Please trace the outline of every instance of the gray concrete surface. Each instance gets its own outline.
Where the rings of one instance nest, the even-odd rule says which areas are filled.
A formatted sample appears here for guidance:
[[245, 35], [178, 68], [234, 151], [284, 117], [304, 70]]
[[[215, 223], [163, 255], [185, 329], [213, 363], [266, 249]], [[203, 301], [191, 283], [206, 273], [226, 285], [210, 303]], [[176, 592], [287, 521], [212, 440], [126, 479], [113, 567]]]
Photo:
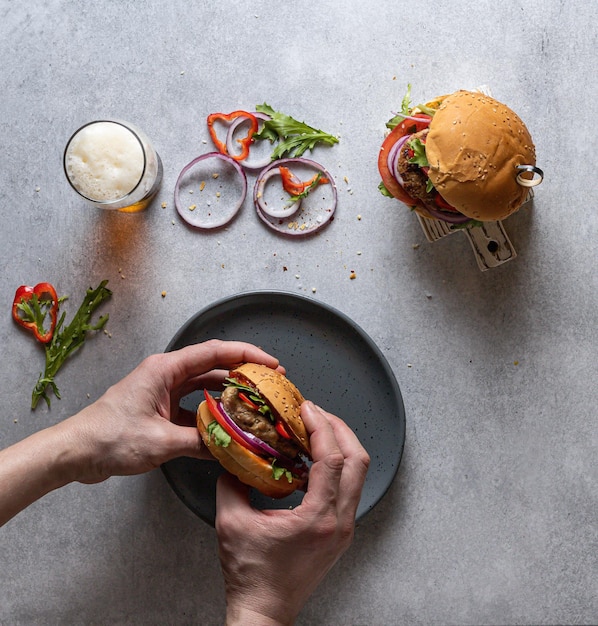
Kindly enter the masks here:
[[[594, 3], [462, 1], [432, 3], [331, 1], [293, 3], [146, 1], [75, 3], [57, 0], [26, 4], [2, 0], [0, 4], [0, 188], [2, 192], [0, 240], [1, 345], [0, 445], [6, 446], [81, 409], [148, 355], [163, 350], [179, 327], [194, 313], [219, 298], [251, 289], [279, 289], [303, 294], [341, 309], [370, 334], [390, 361], [402, 390], [407, 414], [407, 444], [398, 476], [383, 501], [360, 523], [353, 546], [306, 605], [298, 624], [589, 624], [598, 622], [596, 379], [598, 372], [596, 247], [598, 228], [595, 162], [598, 97], [595, 75], [598, 9]], [[220, 624], [224, 599], [213, 531], [182, 505], [158, 471], [146, 476], [110, 480], [97, 486], [72, 485], [43, 499], [3, 527], [0, 538], [0, 624]], [[537, 145], [538, 163], [547, 175], [532, 204], [504, 222], [518, 258], [489, 272], [480, 273], [464, 235], [456, 234], [430, 245], [410, 212], [378, 193], [377, 154], [387, 120], [399, 104], [409, 82], [416, 100], [486, 83], [527, 122]], [[338, 146], [313, 154], [335, 174], [340, 189], [337, 218], [319, 237], [291, 242], [263, 228], [248, 201], [232, 226], [214, 235], [188, 230], [173, 212], [173, 189], [179, 170], [207, 149], [206, 114], [250, 107], [262, 102], [342, 137]], [[109, 115], [138, 123], [154, 140], [165, 166], [163, 186], [155, 204], [142, 215], [126, 215], [90, 210], [80, 203], [62, 176], [61, 151], [71, 132], [84, 122]], [[28, 398], [43, 361], [39, 349], [12, 324], [9, 309], [16, 286], [48, 279], [77, 301], [87, 286], [110, 279], [109, 334], [93, 338], [59, 375], [63, 399], [31, 413]]]

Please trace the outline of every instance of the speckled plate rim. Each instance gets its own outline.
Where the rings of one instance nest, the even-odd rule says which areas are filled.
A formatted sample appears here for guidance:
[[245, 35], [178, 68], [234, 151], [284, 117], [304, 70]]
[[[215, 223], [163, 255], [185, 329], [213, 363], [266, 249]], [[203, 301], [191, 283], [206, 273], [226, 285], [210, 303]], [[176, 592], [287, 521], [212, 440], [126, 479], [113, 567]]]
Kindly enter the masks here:
[[[331, 306], [302, 295], [283, 291], [260, 290], [239, 293], [222, 298], [206, 306], [186, 321], [169, 343], [165, 352], [208, 339], [211, 335], [191, 340], [191, 336], [197, 336], [216, 322], [227, 325], [227, 316], [233, 315], [235, 324], [244, 323], [238, 314], [241, 310], [268, 305], [268, 313], [286, 314], [286, 310], [309, 311], [315, 325], [336, 333], [343, 344], [353, 341], [361, 342], [370, 351], [374, 369], [388, 387], [386, 391], [393, 408], [392, 415], [381, 416], [387, 426], [393, 431], [395, 436], [390, 454], [378, 455], [377, 442], [387, 440], [383, 437], [372, 438], [370, 442], [364, 442], [362, 436], [358, 435], [372, 458], [372, 465], [378, 464], [376, 481], [371, 478], [373, 469], [371, 465], [358, 509], [356, 518], [359, 522], [383, 497], [392, 483], [400, 465], [405, 441], [405, 411], [400, 388], [390, 365], [376, 344], [363, 329], [344, 313]], [[208, 524], [214, 526], [215, 518], [215, 484], [223, 470], [217, 462], [182, 457], [163, 464], [161, 469], [169, 485], [182, 502], [195, 514]], [[253, 491], [252, 504], [258, 508], [286, 508], [296, 506], [301, 502], [303, 495], [296, 494], [281, 500], [273, 500]], [[226, 331], [218, 333], [218, 338], [254, 341], [248, 336], [227, 336]], [[193, 482], [190, 488], [188, 482], [196, 477], [201, 475], [202, 487], [196, 489]], [[270, 349], [262, 343], [262, 347], [279, 357], [288, 368], [288, 359]], [[347, 418], [347, 422], [356, 432], [356, 427]], [[335, 407], [324, 406], [333, 411]], [[324, 319], [330, 319], [328, 326]]]

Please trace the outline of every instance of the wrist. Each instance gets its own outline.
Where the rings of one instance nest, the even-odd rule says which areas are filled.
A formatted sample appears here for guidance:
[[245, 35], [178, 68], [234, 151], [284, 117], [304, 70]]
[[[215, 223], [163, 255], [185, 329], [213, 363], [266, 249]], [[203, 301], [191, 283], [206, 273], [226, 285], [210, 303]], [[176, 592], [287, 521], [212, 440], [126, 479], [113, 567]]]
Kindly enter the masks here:
[[55, 488], [64, 486], [78, 480], [82, 458], [81, 447], [78, 442], [77, 438], [66, 425], [68, 420], [50, 427], [45, 431], [46, 439], [43, 443], [48, 456], [48, 464], [52, 471], [56, 484]]
[[95, 482], [108, 476], [99, 477], [97, 469], [98, 461], [106, 456], [106, 452], [98, 448], [97, 433], [95, 433], [93, 425], [94, 405], [90, 405], [75, 415], [53, 427], [56, 431], [56, 437], [58, 438], [59, 464], [65, 484], [69, 482]]
[[236, 606], [233, 604], [227, 604], [226, 617], [226, 626], [292, 626], [294, 623], [294, 618], [274, 618], [244, 606]]
[[41, 497], [75, 480], [76, 465], [72, 449], [60, 428], [57, 424], [42, 430], [0, 452], [0, 484], [4, 485], [0, 491], [0, 526], [6, 522], [19, 512]]

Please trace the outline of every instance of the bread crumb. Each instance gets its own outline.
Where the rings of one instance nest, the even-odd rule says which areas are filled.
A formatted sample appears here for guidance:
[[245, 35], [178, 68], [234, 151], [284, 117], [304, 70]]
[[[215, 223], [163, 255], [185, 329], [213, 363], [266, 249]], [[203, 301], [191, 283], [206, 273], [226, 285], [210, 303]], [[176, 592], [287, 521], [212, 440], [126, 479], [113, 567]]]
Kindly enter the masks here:
[[349, 278], [352, 280], [356, 279], [356, 273], [353, 271], [351, 271]]
[[163, 202], [162, 201], [161, 206], [163, 209], [167, 208], [167, 202]]
[[162, 291], [161, 293], [161, 297], [164, 298], [166, 297], [167, 293], [166, 291]]

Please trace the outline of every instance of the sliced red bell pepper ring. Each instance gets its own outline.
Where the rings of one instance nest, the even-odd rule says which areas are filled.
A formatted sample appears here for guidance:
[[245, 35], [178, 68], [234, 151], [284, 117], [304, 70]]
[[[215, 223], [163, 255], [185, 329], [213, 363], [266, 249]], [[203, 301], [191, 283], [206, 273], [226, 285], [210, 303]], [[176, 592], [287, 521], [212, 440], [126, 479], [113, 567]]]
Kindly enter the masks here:
[[[209, 132], [213, 142], [219, 152], [228, 155], [236, 161], [244, 161], [248, 156], [250, 147], [253, 142], [253, 136], [258, 130], [258, 119], [251, 113], [246, 111], [238, 110], [228, 114], [220, 113], [213, 113], [208, 115], [207, 122]], [[221, 141], [218, 137], [214, 124], [218, 121], [229, 123], [240, 117], [249, 119], [250, 126], [246, 135], [238, 140], [241, 147], [241, 153], [233, 155], [229, 153], [225, 142]]]
[[[56, 325], [59, 305], [59, 300], [54, 286], [47, 282], [42, 282], [32, 287], [25, 285], [20, 286], [16, 291], [12, 307], [12, 314], [13, 318], [18, 324], [27, 329], [32, 331], [38, 340], [43, 343], [49, 343], [52, 339]], [[50, 302], [47, 312], [42, 311], [40, 305], [41, 300]], [[50, 322], [46, 330], [43, 326], [46, 313], [50, 316]], [[33, 314], [21, 315], [25, 312], [23, 307], [27, 307]]]

